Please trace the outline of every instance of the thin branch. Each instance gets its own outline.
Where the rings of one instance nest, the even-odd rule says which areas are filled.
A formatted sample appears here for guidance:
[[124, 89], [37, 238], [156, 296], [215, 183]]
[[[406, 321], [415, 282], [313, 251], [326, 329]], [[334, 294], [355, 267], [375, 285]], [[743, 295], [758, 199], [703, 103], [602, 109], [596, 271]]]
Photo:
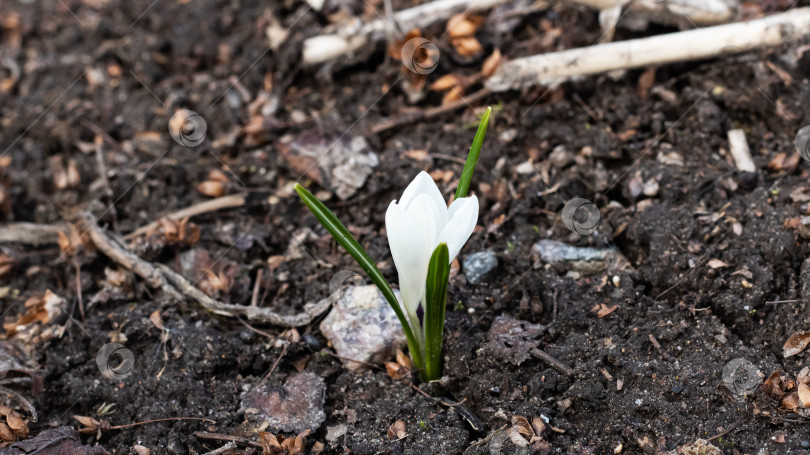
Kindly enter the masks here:
[[[180, 220], [209, 212], [232, 208], [243, 207], [246, 202], [246, 193], [229, 195], [201, 202], [177, 211], [167, 215], [164, 218], [172, 220]], [[154, 221], [124, 236], [125, 240], [130, 240], [155, 229], [159, 226], [159, 221]]]

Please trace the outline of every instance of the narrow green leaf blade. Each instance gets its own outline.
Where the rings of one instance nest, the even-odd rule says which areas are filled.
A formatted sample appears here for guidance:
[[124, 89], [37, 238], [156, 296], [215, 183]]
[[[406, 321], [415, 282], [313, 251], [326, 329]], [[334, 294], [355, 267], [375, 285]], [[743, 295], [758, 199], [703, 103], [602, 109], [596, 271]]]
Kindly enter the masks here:
[[295, 189], [304, 203], [324, 227], [333, 237], [355, 260], [379, 289], [395, 312], [402, 326], [405, 333], [411, 355], [417, 368], [422, 368], [424, 364], [421, 355], [421, 350], [410, 326], [407, 317], [404, 313], [392, 289], [374, 262], [365, 250], [354, 238], [348, 230], [338, 219], [335, 214], [316, 198], [304, 187], [296, 183]]
[[434, 251], [430, 259], [426, 285], [425, 331], [425, 380], [436, 380], [441, 377], [442, 344], [442, 338], [444, 327], [448, 282], [450, 269], [449, 264], [449, 252], [446, 243], [441, 243]]
[[488, 107], [481, 119], [479, 125], [464, 166], [455, 195], [455, 200], [467, 196], [473, 173], [476, 167], [488, 126], [492, 108]]

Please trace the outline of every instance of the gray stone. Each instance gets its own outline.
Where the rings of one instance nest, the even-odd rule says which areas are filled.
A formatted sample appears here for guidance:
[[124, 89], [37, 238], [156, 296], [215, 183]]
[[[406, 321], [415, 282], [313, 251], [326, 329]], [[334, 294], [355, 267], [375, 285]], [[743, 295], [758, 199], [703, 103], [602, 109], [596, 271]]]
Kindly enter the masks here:
[[539, 257], [543, 262], [559, 266], [564, 269], [578, 272], [585, 276], [594, 275], [608, 271], [628, 271], [633, 269], [630, 263], [618, 250], [606, 248], [602, 249], [590, 247], [578, 247], [569, 245], [562, 242], [551, 240], [541, 240], [533, 245], [533, 254]]
[[264, 384], [243, 395], [242, 400], [242, 407], [250, 421], [259, 426], [267, 426], [266, 431], [299, 433], [306, 430], [317, 430], [327, 417], [323, 409], [325, 394], [325, 383], [321, 377], [311, 372], [303, 372], [290, 375], [283, 385]]
[[484, 251], [470, 254], [465, 257], [463, 263], [463, 269], [466, 277], [469, 283], [474, 284], [476, 283], [488, 273], [497, 267], [498, 261], [496, 254], [490, 251]]
[[[402, 349], [406, 343], [406, 339], [396, 314], [376, 287], [377, 286], [348, 286], [340, 289], [341, 296], [334, 299], [335, 303], [330, 313], [320, 324], [320, 330], [335, 348], [337, 355], [341, 356], [345, 367], [350, 370], [357, 370], [364, 367], [363, 363], [356, 362], [378, 363], [393, 357], [398, 349]], [[395, 290], [398, 300], [400, 294]]]

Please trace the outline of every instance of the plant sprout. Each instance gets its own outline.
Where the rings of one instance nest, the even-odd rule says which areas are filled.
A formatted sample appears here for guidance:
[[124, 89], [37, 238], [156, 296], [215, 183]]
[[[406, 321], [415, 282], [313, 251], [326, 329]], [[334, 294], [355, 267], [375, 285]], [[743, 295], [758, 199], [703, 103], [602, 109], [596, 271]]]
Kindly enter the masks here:
[[472, 233], [478, 218], [478, 201], [476, 196], [466, 196], [479, 157], [492, 109], [488, 107], [481, 119], [462, 172], [453, 202], [448, 207], [432, 178], [424, 171], [419, 173], [404, 191], [400, 200], [391, 202], [386, 213], [386, 229], [394, 263], [398, 273], [402, 303], [397, 299], [391, 287], [369, 255], [331, 211], [300, 184], [295, 184], [295, 189], [304, 203], [331, 235], [350, 254], [378, 288], [397, 316], [405, 334], [411, 359], [425, 382], [441, 378], [442, 344], [450, 264]]

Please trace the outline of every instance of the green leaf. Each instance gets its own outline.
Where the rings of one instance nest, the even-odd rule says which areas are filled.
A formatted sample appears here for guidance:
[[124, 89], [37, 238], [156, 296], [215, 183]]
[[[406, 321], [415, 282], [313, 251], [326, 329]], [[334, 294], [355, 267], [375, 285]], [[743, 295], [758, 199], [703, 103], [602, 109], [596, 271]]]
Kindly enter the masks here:
[[381, 292], [395, 312], [402, 326], [405, 333], [410, 353], [415, 365], [419, 369], [423, 368], [422, 352], [405, 315], [392, 289], [374, 262], [364, 249], [351, 234], [348, 230], [326, 206], [301, 185], [296, 182], [295, 189], [304, 203], [324, 227], [333, 237], [355, 260]]
[[425, 370], [424, 379], [429, 381], [441, 378], [442, 342], [442, 338], [444, 327], [448, 282], [450, 269], [448, 246], [442, 242], [434, 251], [430, 259], [426, 282], [425, 335]]
[[455, 199], [466, 197], [471, 181], [473, 173], [476, 167], [487, 129], [492, 109], [489, 106], [482, 117], [465, 163], [455, 195]]

